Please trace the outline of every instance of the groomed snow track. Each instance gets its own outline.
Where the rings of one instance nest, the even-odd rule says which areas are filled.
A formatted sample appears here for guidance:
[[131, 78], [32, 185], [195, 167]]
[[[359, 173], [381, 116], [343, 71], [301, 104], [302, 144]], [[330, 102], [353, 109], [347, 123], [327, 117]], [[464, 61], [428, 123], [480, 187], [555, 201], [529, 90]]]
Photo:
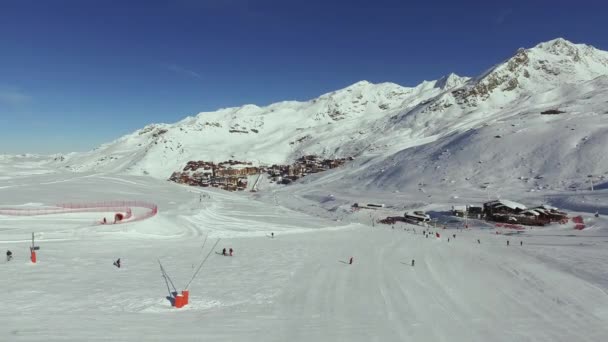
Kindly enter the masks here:
[[[34, 208], [30, 207], [18, 208], [0, 208], [0, 215], [15, 216], [28, 216], [51, 215], [72, 213], [95, 212], [114, 212], [123, 214], [123, 220], [112, 223], [118, 224], [144, 220], [154, 216], [158, 213], [158, 209], [157, 205], [149, 202], [139, 201], [108, 201], [106, 202], [82, 203], [63, 203], [53, 206]], [[143, 208], [149, 210], [140, 215], [139, 214], [134, 216], [132, 208]]]

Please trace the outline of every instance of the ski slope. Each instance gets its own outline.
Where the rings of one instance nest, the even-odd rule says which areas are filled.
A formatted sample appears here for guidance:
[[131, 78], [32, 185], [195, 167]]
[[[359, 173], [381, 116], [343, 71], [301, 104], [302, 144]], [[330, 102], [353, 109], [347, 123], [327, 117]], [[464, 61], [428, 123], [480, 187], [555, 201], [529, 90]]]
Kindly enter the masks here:
[[[150, 178], [112, 174], [75, 174], [58, 171], [52, 173], [32, 168], [32, 174], [12, 181], [0, 180], [0, 207], [37, 206], [69, 201], [152, 200], [159, 205], [159, 214], [146, 220], [118, 225], [94, 225], [98, 212], [29, 217], [0, 216], [0, 246], [14, 251], [14, 261], [0, 263], [0, 285], [3, 290], [0, 332], [1, 341], [96, 340], [136, 341], [140, 340], [181, 341], [217, 339], [233, 341], [409, 341], [602, 341], [608, 337], [608, 283], [604, 263], [608, 255], [606, 230], [598, 228], [586, 231], [551, 229], [529, 230], [518, 236], [503, 236], [479, 227], [466, 231], [452, 229], [440, 230], [441, 239], [423, 237], [421, 227], [369, 225], [366, 214], [351, 214], [339, 221], [315, 212], [326, 210], [321, 203], [314, 204], [311, 195], [298, 187], [277, 191], [272, 202], [255, 194], [200, 190]], [[197, 265], [219, 238], [217, 249], [234, 247], [235, 257], [212, 254], [190, 287], [190, 304], [182, 309], [171, 308], [156, 258], [160, 259], [179, 290], [189, 281]], [[35, 231], [40, 248], [37, 265], [28, 261], [29, 235]], [[123, 267], [116, 269], [111, 263], [120, 256]], [[447, 236], [457, 234], [448, 243]], [[354, 264], [346, 264], [352, 255]], [[598, 226], [606, 225], [601, 217]]]

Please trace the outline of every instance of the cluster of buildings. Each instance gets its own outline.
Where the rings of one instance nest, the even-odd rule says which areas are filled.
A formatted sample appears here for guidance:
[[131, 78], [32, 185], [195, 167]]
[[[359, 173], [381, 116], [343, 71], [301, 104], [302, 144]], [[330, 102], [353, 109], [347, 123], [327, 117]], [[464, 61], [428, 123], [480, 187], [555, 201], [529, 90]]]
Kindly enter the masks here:
[[508, 200], [501, 199], [484, 203], [483, 207], [467, 206], [453, 206], [452, 213], [457, 216], [464, 217], [482, 219], [495, 222], [536, 226], [542, 226], [556, 222], [559, 223], [566, 223], [568, 219], [567, 213], [560, 211], [556, 208], [551, 206], [545, 205], [529, 208], [522, 204]]
[[273, 165], [263, 170], [268, 173], [271, 181], [283, 184], [288, 184], [306, 175], [326, 171], [341, 166], [348, 161], [353, 161], [353, 157], [333, 159], [324, 159], [314, 155], [308, 155], [298, 158], [292, 165]]
[[170, 176], [169, 180], [178, 183], [204, 187], [216, 187], [230, 191], [241, 191], [246, 189], [248, 185], [248, 176], [259, 175], [265, 173], [269, 175], [271, 182], [275, 182], [281, 184], [288, 184], [296, 180], [309, 174], [321, 172], [343, 165], [346, 161], [353, 160], [353, 157], [334, 159], [324, 159], [314, 155], [307, 155], [297, 159], [293, 164], [287, 165], [273, 165], [269, 167], [261, 166], [253, 166], [251, 162], [246, 162], [234, 160], [229, 160], [225, 162], [217, 163], [202, 161], [189, 161], [181, 172], [175, 172]]
[[189, 161], [181, 172], [174, 172], [168, 180], [178, 183], [204, 187], [216, 187], [230, 191], [241, 191], [246, 189], [248, 184], [248, 180], [247, 176], [260, 173], [260, 168], [252, 166], [252, 162], [245, 162], [233, 160], [229, 160], [225, 162], [217, 163], [202, 161]]
[[[494, 222], [501, 226], [506, 227], [537, 226], [542, 226], [554, 223], [568, 223], [568, 214], [561, 211], [554, 207], [547, 205], [543, 205], [529, 208], [522, 204], [513, 201], [501, 199], [487, 202], [480, 206], [453, 206], [451, 212], [455, 216], [464, 218], [481, 219]], [[431, 221], [430, 216], [422, 211], [415, 211], [413, 212], [405, 212], [403, 216], [389, 216], [379, 221], [380, 223], [389, 224], [394, 224], [398, 222], [404, 222], [414, 224], [424, 224]], [[375, 209], [368, 206], [362, 206], [356, 203], [353, 206], [353, 210], [358, 210], [363, 208], [370, 209]], [[576, 230], [584, 228], [584, 224], [580, 218], [579, 222], [573, 219], [577, 226]]]

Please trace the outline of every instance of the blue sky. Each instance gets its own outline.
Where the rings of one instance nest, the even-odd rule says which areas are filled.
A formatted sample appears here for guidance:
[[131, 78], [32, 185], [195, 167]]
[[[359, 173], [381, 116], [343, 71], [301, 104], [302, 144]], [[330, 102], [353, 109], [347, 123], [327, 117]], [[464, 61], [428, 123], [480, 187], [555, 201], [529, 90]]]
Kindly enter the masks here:
[[175, 0], [171, 1], [65, 0], [0, 0], [0, 153], [48, 153], [87, 150], [153, 122], [173, 122], [202, 111], [251, 103], [263, 105], [282, 100], [306, 100], [364, 79], [373, 82], [389, 81], [409, 86], [453, 72], [462, 75], [473, 76], [513, 54], [516, 49], [559, 37], [608, 50], [607, 2], [601, 1], [389, 1], [329, 0], [323, 1], [255, 0]]

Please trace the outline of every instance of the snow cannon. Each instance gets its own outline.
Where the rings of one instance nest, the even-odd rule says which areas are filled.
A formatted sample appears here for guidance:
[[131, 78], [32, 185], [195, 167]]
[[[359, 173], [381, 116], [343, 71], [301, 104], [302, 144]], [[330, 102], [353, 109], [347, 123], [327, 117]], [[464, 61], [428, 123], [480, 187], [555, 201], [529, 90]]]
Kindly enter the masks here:
[[189, 304], [189, 290], [184, 290], [180, 293], [182, 294], [177, 294], [174, 299], [174, 306], [177, 308], [181, 308]]
[[182, 291], [183, 301], [184, 301], [183, 304], [184, 306], [189, 304], [189, 290], [184, 290]]
[[179, 294], [175, 296], [174, 305], [177, 308], [182, 308], [185, 304], [185, 299], [183, 295], [181, 294]]
[[40, 249], [40, 247], [35, 245], [34, 234], [32, 231], [32, 244], [30, 248], [30, 259], [32, 263], [36, 263], [37, 262], [37, 258], [36, 251]]

